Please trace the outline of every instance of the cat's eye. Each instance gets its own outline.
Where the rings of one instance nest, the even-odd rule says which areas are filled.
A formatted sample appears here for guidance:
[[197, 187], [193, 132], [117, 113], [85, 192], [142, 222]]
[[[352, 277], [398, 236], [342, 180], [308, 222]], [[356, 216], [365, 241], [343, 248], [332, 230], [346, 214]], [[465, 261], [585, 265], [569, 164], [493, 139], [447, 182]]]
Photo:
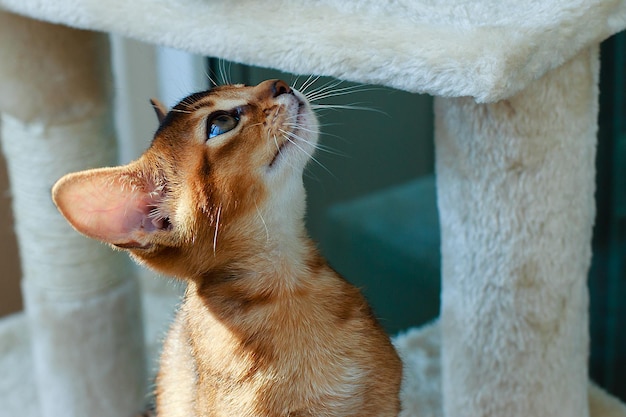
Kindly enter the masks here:
[[208, 118], [207, 124], [207, 140], [225, 133], [233, 129], [238, 125], [239, 121], [239, 117], [225, 112], [219, 112]]

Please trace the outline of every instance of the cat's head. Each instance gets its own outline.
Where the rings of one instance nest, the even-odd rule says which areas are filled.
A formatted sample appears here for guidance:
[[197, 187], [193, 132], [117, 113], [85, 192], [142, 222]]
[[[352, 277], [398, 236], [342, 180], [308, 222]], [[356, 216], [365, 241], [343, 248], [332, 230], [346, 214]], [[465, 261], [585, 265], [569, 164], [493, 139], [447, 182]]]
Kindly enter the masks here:
[[188, 96], [168, 112], [159, 103], [153, 103], [161, 124], [150, 147], [138, 160], [124, 166], [96, 169], [69, 174], [59, 180], [53, 188], [53, 198], [58, 208], [75, 229], [87, 236], [129, 251], [137, 259], [165, 273], [181, 276], [189, 276], [230, 261], [232, 257], [245, 256], [269, 241], [270, 236], [288, 240], [291, 233], [299, 234], [304, 208], [304, 193], [302, 185], [302, 171], [314, 150], [317, 139], [317, 121], [305, 97], [280, 80], [268, 80], [256, 86], [226, 85]]

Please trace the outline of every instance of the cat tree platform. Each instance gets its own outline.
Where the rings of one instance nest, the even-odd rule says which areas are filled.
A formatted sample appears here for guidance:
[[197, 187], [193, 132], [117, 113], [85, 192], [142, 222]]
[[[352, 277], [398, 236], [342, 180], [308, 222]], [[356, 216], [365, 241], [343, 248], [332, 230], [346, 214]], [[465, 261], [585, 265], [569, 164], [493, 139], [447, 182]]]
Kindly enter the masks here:
[[[442, 256], [441, 314], [438, 323], [398, 337], [406, 366], [403, 416], [489, 417], [587, 417], [626, 416], [626, 407], [588, 383], [588, 296], [585, 281], [590, 261], [590, 243], [594, 212], [594, 165], [598, 87], [598, 43], [626, 26], [626, 0], [480, 0], [407, 0], [385, 3], [373, 0], [287, 0], [270, 2], [214, 0], [131, 1], [67, 0], [0, 0], [0, 52], [0, 118], [3, 149], [8, 161], [24, 275], [23, 284], [27, 320], [18, 316], [1, 325], [22, 329], [0, 340], [8, 358], [30, 344], [33, 365], [22, 355], [12, 365], [22, 367], [35, 393], [26, 399], [43, 416], [129, 416], [143, 403], [144, 356], [138, 286], [125, 260], [71, 233], [48, 199], [49, 188], [64, 172], [115, 162], [110, 99], [108, 45], [106, 36], [20, 18], [17, 14], [75, 28], [109, 32], [211, 56], [305, 74], [313, 73], [436, 95], [436, 168]], [[11, 402], [3, 390], [0, 409]]]

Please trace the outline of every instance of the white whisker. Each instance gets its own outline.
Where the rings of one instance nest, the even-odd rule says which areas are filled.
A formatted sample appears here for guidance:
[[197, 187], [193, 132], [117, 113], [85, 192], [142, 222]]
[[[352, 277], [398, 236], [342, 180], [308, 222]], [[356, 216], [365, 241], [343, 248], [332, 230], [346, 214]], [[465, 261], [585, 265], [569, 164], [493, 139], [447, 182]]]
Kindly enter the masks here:
[[300, 79], [300, 75], [298, 75], [294, 78], [292, 75], [291, 80], [290, 87], [291, 85], [294, 89], [298, 90], [297, 85]]
[[276, 135], [274, 135], [273, 138], [276, 148], [278, 153], [280, 153], [280, 147], [278, 143]]
[[316, 96], [322, 94], [327, 91], [335, 88], [342, 84], [344, 82], [341, 80], [330, 80], [324, 84], [312, 90], [306, 94], [307, 98]]
[[366, 88], [362, 85], [355, 85], [344, 87], [339, 88], [339, 86], [343, 84], [343, 81], [339, 80], [338, 81], [332, 80], [323, 85], [311, 91], [307, 94], [307, 98], [311, 101], [314, 101], [322, 99], [327, 98], [327, 95], [341, 95], [359, 91]]
[[308, 143], [308, 142], [301, 138], [291, 132], [285, 132], [284, 138], [287, 140], [305, 154], [313, 161], [317, 164], [332, 176], [335, 177], [333, 173], [327, 168], [309, 152], [298, 144], [298, 143], [290, 138], [293, 137], [299, 139]]
[[215, 229], [213, 241], [213, 247], [214, 257], [216, 254], [216, 248], [218, 235], [219, 225], [221, 214], [222, 206], [221, 204], [218, 208], [215, 225]]
[[[283, 129], [278, 130], [283, 133], [288, 135], [293, 134], [293, 130], [298, 130], [311, 133], [314, 135], [322, 135], [333, 137], [338, 139], [343, 140], [343, 138], [337, 135], [322, 132], [318, 129], [315, 130], [306, 128], [297, 123], [293, 123], [285, 122], [284, 126], [292, 128], [292, 131], [287, 131]], [[323, 152], [334, 155], [344, 157], [348, 157], [348, 155], [333, 148], [322, 144], [318, 142], [313, 146], [317, 149]], [[294, 134], [294, 135], [298, 140], [308, 142], [308, 141]]]
[[383, 111], [374, 108], [356, 105], [339, 105], [311, 104], [311, 108], [315, 110], [336, 110], [340, 109], [355, 110], [360, 110], [376, 112], [385, 115], [389, 115]]
[[222, 79], [223, 84], [227, 85], [231, 84], [229, 74], [230, 65], [231, 65], [229, 61], [229, 68], [227, 71], [226, 65], [226, 61], [222, 59], [221, 58], [218, 62], [218, 68], [221, 80]]
[[[346, 158], [350, 155], [339, 151], [331, 147], [318, 143], [313, 145], [315, 149], [321, 152], [328, 154]], [[294, 134], [293, 135], [289, 132], [281, 131], [285, 134], [301, 142], [304, 142], [310, 144], [308, 141]]]
[[319, 134], [321, 132], [320, 131], [316, 129], [316, 130], [305, 128], [297, 123], [287, 123], [289, 122], [283, 124], [286, 126], [296, 128], [296, 129], [315, 134]]
[[[218, 73], [213, 67], [214, 66], [208, 66], [205, 70], [205, 74], [209, 80], [210, 80], [214, 87], [216, 87], [220, 85], [219, 80], [220, 77]], [[219, 65], [219, 60], [218, 62], [218, 67]]]
[[[212, 78], [208, 71], [208, 68], [205, 68], [204, 73], [205, 76], [209, 81], [213, 87], [217, 87], [218, 85], [216, 81]], [[211, 86], [210, 88], [212, 88]]]
[[332, 97], [340, 96], [359, 92], [375, 91], [380, 89], [378, 88], [372, 88], [364, 86], [359, 85], [355, 85], [333, 90], [321, 91], [312, 92], [306, 96], [310, 102], [322, 100]]
[[300, 88], [297, 90], [299, 91], [306, 96], [306, 90], [312, 86], [318, 79], [319, 81], [320, 76], [316, 76], [310, 75]]
[[298, 85], [294, 83], [294, 88], [296, 88], [296, 89], [304, 94], [303, 90], [305, 92], [307, 87], [308, 89], [308, 85], [307, 85], [313, 77], [312, 73], [311, 75], [308, 76], [306, 80], [304, 80], [304, 81], [300, 87], [296, 86]]
[[219, 79], [221, 79], [221, 83], [224, 84], [226, 84], [225, 74], [223, 68], [223, 60], [219, 59], [218, 62], [218, 69]]
[[266, 232], [266, 241], [268, 241], [268, 243], [270, 239], [269, 230], [265, 221], [263, 217], [257, 204], [256, 199], [254, 202], [256, 209], [258, 215], [262, 222]]
[[180, 109], [173, 108], [169, 111], [171, 112], [180, 113], [188, 114], [192, 114], [194, 112], [192, 111], [188, 111]]

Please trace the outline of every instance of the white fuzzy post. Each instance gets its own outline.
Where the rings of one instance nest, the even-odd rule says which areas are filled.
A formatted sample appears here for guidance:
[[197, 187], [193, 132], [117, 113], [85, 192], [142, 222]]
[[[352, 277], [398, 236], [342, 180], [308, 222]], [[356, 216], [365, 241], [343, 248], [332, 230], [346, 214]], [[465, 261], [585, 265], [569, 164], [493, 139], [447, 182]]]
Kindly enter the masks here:
[[51, 202], [50, 189], [54, 182], [65, 173], [86, 168], [115, 164], [117, 154], [110, 108], [110, 79], [108, 40], [104, 35], [66, 28], [0, 13], [0, 85], [3, 96], [0, 100], [1, 136], [10, 176], [17, 236], [19, 240], [23, 273], [23, 294], [31, 331], [33, 355], [41, 417], [127, 417], [138, 411], [144, 402], [144, 360], [139, 291], [127, 257], [79, 235], [68, 226]]
[[586, 282], [591, 253], [590, 243], [594, 213], [594, 164], [596, 137], [598, 57], [597, 47], [592, 47], [529, 86], [513, 97], [491, 104], [479, 104], [470, 98], [436, 99], [436, 153], [438, 196], [442, 234], [443, 278], [441, 322], [442, 330], [442, 381], [444, 414], [448, 417], [585, 417], [589, 415], [587, 388], [588, 327], [588, 297]]

